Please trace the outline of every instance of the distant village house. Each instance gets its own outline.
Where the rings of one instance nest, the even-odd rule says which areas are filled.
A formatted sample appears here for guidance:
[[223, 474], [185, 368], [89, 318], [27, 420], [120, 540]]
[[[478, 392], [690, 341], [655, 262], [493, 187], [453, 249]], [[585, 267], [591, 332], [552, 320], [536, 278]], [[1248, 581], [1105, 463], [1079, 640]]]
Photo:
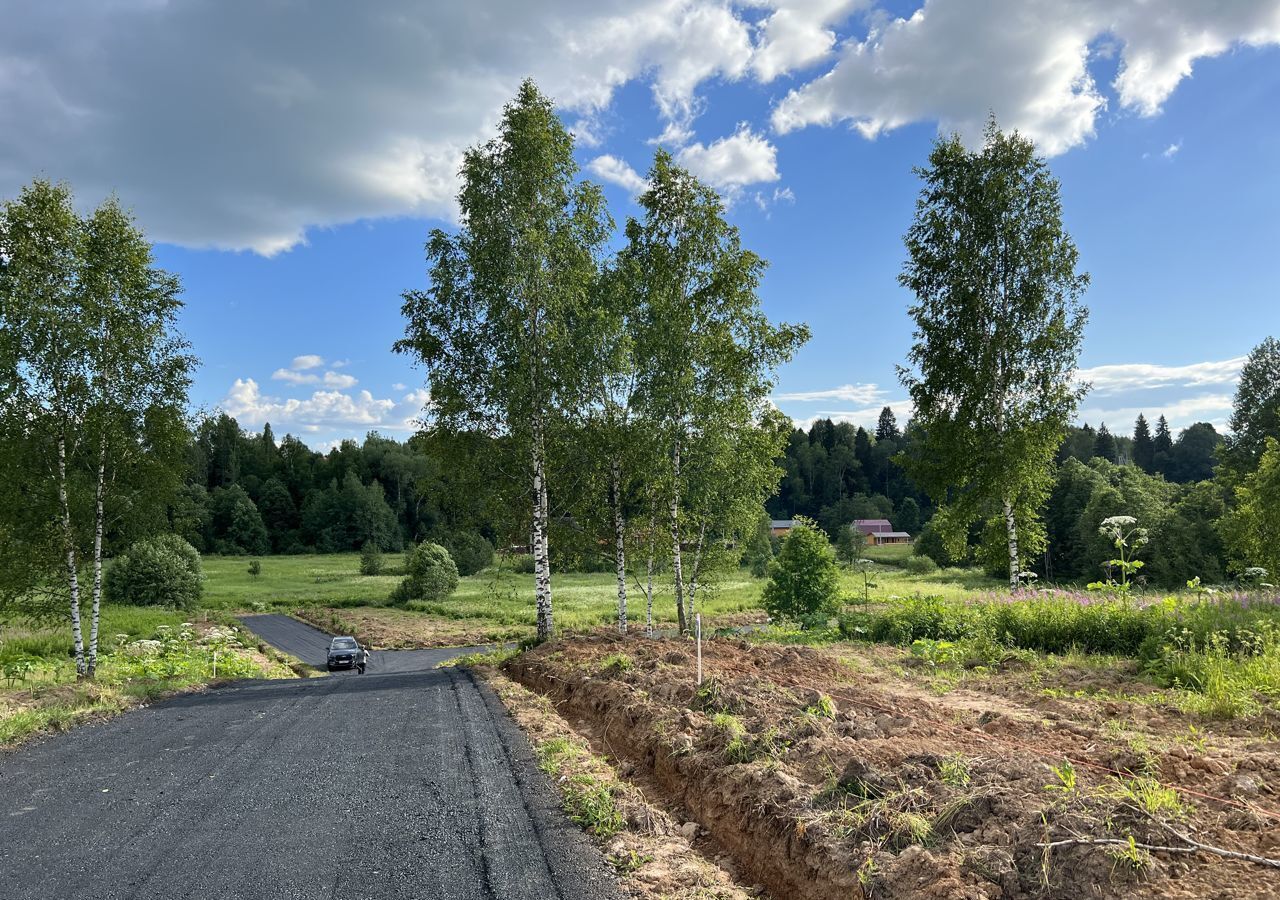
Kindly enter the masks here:
[[886, 519], [856, 519], [850, 527], [864, 536], [865, 542], [869, 545], [877, 546], [895, 544], [909, 544], [911, 540], [909, 533], [901, 531], [895, 531], [890, 521]]

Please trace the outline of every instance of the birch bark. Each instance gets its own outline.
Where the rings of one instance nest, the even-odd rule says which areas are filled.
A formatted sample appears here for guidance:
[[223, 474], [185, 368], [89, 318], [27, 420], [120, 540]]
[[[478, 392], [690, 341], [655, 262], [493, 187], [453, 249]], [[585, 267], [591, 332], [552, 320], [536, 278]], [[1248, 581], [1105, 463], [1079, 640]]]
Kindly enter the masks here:
[[628, 624], [626, 580], [625, 533], [625, 522], [622, 508], [621, 465], [615, 456], [611, 464], [611, 489], [615, 538], [615, 557], [618, 605], [618, 628], [621, 633], [626, 633]]
[[58, 492], [61, 514], [70, 599], [70, 617], [73, 634], [74, 655], [78, 677], [83, 678], [86, 674], [85, 653], [80, 611], [80, 595], [74, 534], [72, 525], [67, 484], [66, 447], [65, 437], [59, 436], [57, 442], [58, 464]]

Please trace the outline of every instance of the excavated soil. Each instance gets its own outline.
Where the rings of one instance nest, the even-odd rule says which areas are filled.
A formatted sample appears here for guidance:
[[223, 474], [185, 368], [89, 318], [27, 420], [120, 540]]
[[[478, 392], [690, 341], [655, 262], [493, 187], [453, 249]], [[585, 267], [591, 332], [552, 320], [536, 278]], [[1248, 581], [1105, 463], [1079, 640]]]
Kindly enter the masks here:
[[703, 687], [695, 685], [695, 651], [691, 642], [601, 634], [543, 645], [508, 662], [508, 675], [547, 698], [606, 756], [655, 788], [707, 831], [706, 839], [731, 856], [745, 883], [760, 883], [777, 898], [1102, 898], [1113, 897], [1280, 898], [1280, 869], [1210, 853], [1149, 852], [1136, 845], [1187, 847], [1184, 836], [1206, 845], [1267, 858], [1280, 857], [1280, 744], [1270, 727], [1235, 723], [1217, 731], [1141, 702], [1060, 700], [1017, 687], [1018, 672], [1005, 673], [980, 690], [965, 688], [939, 697], [917, 681], [893, 674], [879, 650], [828, 652], [723, 639], [703, 642]]

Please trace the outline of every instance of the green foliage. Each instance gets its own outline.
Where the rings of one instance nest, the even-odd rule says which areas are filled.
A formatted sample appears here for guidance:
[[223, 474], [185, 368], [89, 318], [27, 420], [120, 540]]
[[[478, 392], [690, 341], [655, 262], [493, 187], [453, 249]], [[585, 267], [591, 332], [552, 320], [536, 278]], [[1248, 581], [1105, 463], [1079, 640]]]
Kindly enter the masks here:
[[777, 558], [769, 565], [769, 580], [764, 589], [762, 599], [765, 609], [776, 618], [798, 621], [815, 614], [828, 615], [834, 610], [839, 591], [839, 574], [834, 552], [824, 533], [810, 521], [800, 519], [785, 538]]
[[383, 557], [381, 551], [376, 543], [372, 541], [367, 541], [362, 549], [360, 557], [360, 574], [364, 576], [377, 576], [383, 571]]
[[214, 537], [212, 546], [215, 552], [228, 555], [262, 555], [270, 552], [270, 541], [264, 524], [255, 504], [244, 489], [238, 485], [216, 488], [210, 496], [209, 509], [212, 530]]
[[[909, 474], [935, 498], [946, 502], [956, 534], [995, 514], [1011, 520], [1009, 532], [1032, 531], [1052, 482], [1051, 462], [1084, 391], [1074, 380], [1086, 312], [1079, 302], [1089, 278], [1076, 271], [1078, 252], [1063, 226], [1058, 184], [1028, 138], [1002, 132], [990, 121], [982, 149], [970, 152], [957, 135], [937, 142], [921, 175], [923, 184], [913, 225], [906, 236], [908, 256], [899, 281], [918, 298], [910, 311], [916, 323], [916, 339], [901, 377], [916, 407], [913, 422], [925, 434], [922, 444], [905, 460]], [[1023, 535], [1009, 533], [1009, 555]], [[1016, 584], [1022, 553], [1009, 577]]]
[[152, 605], [189, 610], [198, 606], [203, 586], [203, 577], [200, 556], [192, 546], [176, 535], [166, 534], [138, 542], [111, 563], [105, 574], [104, 597], [107, 603], [146, 606]]
[[904, 568], [909, 572], [916, 575], [924, 575], [931, 574], [938, 571], [939, 567], [937, 563], [928, 556], [920, 555], [913, 555], [908, 557], [905, 563]]
[[771, 540], [770, 519], [766, 516], [762, 516], [759, 520], [751, 534], [743, 555], [743, 561], [754, 578], [765, 578], [768, 573], [768, 566], [775, 557]]
[[405, 554], [405, 578], [393, 592], [390, 599], [393, 603], [404, 604], [410, 601], [421, 601], [434, 602], [446, 599], [457, 589], [459, 582], [458, 570], [447, 550], [438, 544], [423, 541]]
[[1280, 440], [1269, 436], [1263, 442], [1264, 447], [1256, 470], [1247, 475], [1235, 490], [1236, 507], [1222, 523], [1223, 534], [1228, 544], [1228, 551], [1235, 566], [1241, 570], [1251, 567], [1261, 567], [1273, 573], [1280, 573]]
[[492, 564], [494, 556], [494, 546], [481, 535], [472, 531], [454, 531], [443, 535], [437, 543], [446, 548], [457, 566], [460, 575], [465, 576], [477, 574]]
[[261, 562], [256, 559], [250, 562], [247, 571], [250, 576], [256, 579], [261, 574], [262, 570]]
[[1251, 351], [1241, 372], [1233, 404], [1233, 412], [1229, 423], [1230, 433], [1224, 440], [1224, 474], [1229, 485], [1235, 485], [1257, 468], [1268, 447], [1267, 439], [1280, 440], [1280, 342], [1269, 336]]

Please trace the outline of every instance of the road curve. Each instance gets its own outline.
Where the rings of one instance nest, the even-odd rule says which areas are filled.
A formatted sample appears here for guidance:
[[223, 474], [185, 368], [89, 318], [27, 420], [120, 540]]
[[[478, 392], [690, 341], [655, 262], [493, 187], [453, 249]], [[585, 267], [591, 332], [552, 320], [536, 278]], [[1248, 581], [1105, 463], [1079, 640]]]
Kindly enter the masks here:
[[[621, 896], [600, 853], [560, 812], [557, 798], [534, 763], [527, 743], [492, 693], [465, 672], [452, 669], [399, 671], [393, 657], [377, 675], [377, 658], [367, 675], [344, 674], [303, 680], [245, 682], [175, 699], [0, 754], [0, 898], [280, 898], [493, 900], [615, 898]], [[288, 619], [262, 626], [291, 654], [321, 633]], [[443, 659], [448, 651], [420, 651]]]

